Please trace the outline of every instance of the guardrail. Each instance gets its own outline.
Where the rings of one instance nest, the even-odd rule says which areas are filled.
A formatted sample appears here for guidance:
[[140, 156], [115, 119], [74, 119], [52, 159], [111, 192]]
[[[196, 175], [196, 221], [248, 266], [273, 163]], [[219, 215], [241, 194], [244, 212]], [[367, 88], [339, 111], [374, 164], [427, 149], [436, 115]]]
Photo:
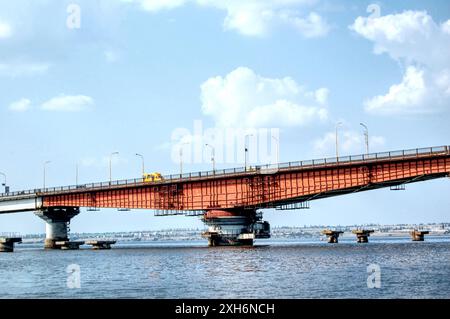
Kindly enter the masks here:
[[101, 182], [78, 185], [74, 185], [41, 189], [36, 189], [19, 191], [0, 194], [0, 198], [17, 196], [38, 195], [46, 195], [56, 193], [78, 190], [94, 190], [108, 188], [115, 186], [158, 184], [180, 181], [186, 181], [198, 178], [213, 178], [229, 176], [240, 174], [275, 171], [287, 169], [298, 168], [321, 167], [331, 165], [382, 160], [387, 160], [418, 157], [428, 155], [450, 155], [450, 146], [440, 146], [438, 147], [419, 148], [397, 151], [384, 152], [349, 156], [290, 162], [274, 164], [261, 165], [247, 168], [243, 167], [211, 171], [203, 171], [191, 173], [166, 175], [160, 181], [146, 182], [144, 178], [140, 178], [107, 182]]

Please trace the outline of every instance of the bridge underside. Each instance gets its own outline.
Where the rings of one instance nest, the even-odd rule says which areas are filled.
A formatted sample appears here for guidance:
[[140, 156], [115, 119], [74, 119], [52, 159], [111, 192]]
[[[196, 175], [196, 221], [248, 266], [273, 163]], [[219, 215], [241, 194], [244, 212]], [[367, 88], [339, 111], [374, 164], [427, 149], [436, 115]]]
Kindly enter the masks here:
[[314, 200], [337, 196], [350, 194], [365, 191], [380, 189], [389, 187], [402, 186], [408, 184], [436, 179], [440, 178], [449, 177], [450, 175], [449, 173], [437, 173], [439, 174], [434, 174], [418, 176], [414, 178], [408, 178], [390, 181], [383, 182], [375, 184], [369, 184], [362, 186], [350, 187], [352, 188], [339, 189], [308, 195], [290, 199], [291, 200], [284, 200], [280, 202], [269, 203], [267, 206], [260, 208], [281, 208], [290, 204], [298, 203], [307, 202]]
[[42, 198], [35, 195], [31, 196], [18, 196], [7, 201], [6, 200], [2, 201], [0, 199], [0, 214], [9, 213], [15, 213], [31, 211], [36, 211], [42, 207]]

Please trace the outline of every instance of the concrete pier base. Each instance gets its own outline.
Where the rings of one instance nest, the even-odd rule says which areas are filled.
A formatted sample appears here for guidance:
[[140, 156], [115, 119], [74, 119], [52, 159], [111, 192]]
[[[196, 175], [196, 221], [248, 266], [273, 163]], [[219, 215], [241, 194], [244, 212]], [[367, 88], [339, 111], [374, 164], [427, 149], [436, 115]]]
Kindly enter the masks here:
[[80, 248], [78, 247], [84, 244], [84, 241], [57, 241], [55, 242], [54, 243], [54, 247], [52, 247], [53, 249], [70, 250], [76, 250]]
[[114, 240], [93, 240], [89, 241], [86, 241], [85, 244], [90, 245], [92, 245], [92, 249], [96, 250], [111, 249], [111, 245], [115, 244], [117, 242]]
[[412, 238], [412, 241], [424, 241], [424, 235], [429, 234], [429, 231], [425, 231], [413, 230], [410, 234]]
[[370, 234], [374, 232], [374, 230], [366, 230], [362, 229], [364, 230], [353, 230], [352, 233], [356, 234], [357, 238], [357, 243], [368, 243], [368, 236], [369, 238]]
[[62, 247], [68, 247], [67, 245], [55, 244], [58, 242], [69, 242], [69, 225], [71, 218], [79, 214], [79, 207], [66, 207], [64, 208], [49, 208], [45, 210], [35, 212], [36, 215], [41, 218], [46, 222], [46, 237], [44, 247], [47, 249], [65, 249]]
[[[254, 237], [252, 239], [248, 238], [238, 238], [238, 236], [229, 236], [215, 232], [204, 232], [202, 235], [203, 237], [208, 239], [208, 246], [212, 247], [221, 246], [252, 246], [254, 241], [253, 239]], [[251, 234], [245, 234], [248, 235], [253, 235]]]
[[208, 230], [203, 233], [201, 237], [208, 239], [208, 245], [212, 247], [219, 246], [252, 246], [255, 238], [270, 238], [270, 226], [268, 222], [262, 220], [262, 214], [253, 209], [236, 209], [234, 210], [211, 210], [207, 211], [203, 218], [204, 223], [208, 226]]
[[338, 243], [338, 241], [339, 235], [343, 233], [343, 231], [335, 231], [327, 229], [325, 230], [323, 230], [322, 233], [323, 234], [327, 236], [327, 239], [328, 243]]
[[18, 243], [22, 242], [22, 238], [18, 237], [0, 237], [0, 252], [13, 252], [14, 250], [14, 243]]

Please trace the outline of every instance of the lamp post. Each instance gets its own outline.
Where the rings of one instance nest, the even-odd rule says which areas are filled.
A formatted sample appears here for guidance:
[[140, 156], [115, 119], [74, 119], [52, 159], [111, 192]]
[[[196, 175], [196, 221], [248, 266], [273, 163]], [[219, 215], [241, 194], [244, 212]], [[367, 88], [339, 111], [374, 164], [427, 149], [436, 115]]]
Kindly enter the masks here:
[[205, 144], [205, 146], [207, 146], [211, 148], [212, 156], [211, 154], [211, 159], [213, 167], [213, 173], [215, 173], [215, 150], [214, 146], [213, 146], [209, 144]]
[[180, 165], [180, 176], [182, 176], [183, 172], [183, 145], [185, 145], [189, 144], [189, 142], [185, 142], [181, 144], [180, 145], [179, 151]]
[[1, 174], [4, 178], [4, 183], [0, 184], [5, 187], [5, 193], [7, 193], [6, 187], [7, 189], [6, 182], [6, 174], [1, 172], [0, 171], [0, 176]]
[[336, 138], [335, 142], [336, 146], [335, 145], [336, 149], [336, 159], [340, 158], [339, 157], [338, 144], [338, 129], [342, 124], [342, 122], [338, 122], [337, 124], [336, 122], [335, 133], [335, 140]]
[[364, 123], [360, 123], [360, 124], [364, 129], [365, 142], [366, 148], [366, 153], [368, 156], [369, 152], [369, 133], [368, 128]]
[[45, 163], [44, 161], [43, 168], [43, 188], [45, 191], [46, 185], [46, 166], [50, 163], [52, 162], [50, 161], [46, 161]]
[[244, 171], [247, 171], [247, 155], [248, 151], [247, 142], [247, 137], [253, 136], [253, 134], [246, 134], [244, 137]]
[[135, 154], [135, 155], [141, 158], [142, 164], [142, 178], [144, 178], [145, 170], [145, 163], [144, 156], [138, 153]]
[[112, 157], [113, 155], [117, 155], [120, 153], [118, 152], [114, 152], [110, 154], [109, 161], [109, 178], [111, 184], [112, 181]]

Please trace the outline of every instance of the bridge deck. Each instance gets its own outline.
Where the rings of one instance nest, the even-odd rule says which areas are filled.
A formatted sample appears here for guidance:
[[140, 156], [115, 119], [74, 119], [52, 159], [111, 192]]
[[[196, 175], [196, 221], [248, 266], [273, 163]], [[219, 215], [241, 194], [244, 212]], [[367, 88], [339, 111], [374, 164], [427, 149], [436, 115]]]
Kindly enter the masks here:
[[243, 176], [251, 176], [261, 174], [269, 174], [281, 171], [290, 171], [305, 170], [335, 167], [344, 167], [349, 165], [378, 163], [421, 158], [427, 158], [437, 156], [450, 156], [450, 146], [440, 146], [438, 147], [420, 148], [414, 149], [348, 156], [336, 158], [329, 158], [290, 162], [275, 164], [270, 164], [259, 166], [255, 166], [245, 169], [244, 167], [218, 170], [212, 171], [203, 171], [190, 173], [166, 175], [161, 181], [148, 182], [144, 182], [143, 178], [92, 183], [76, 185], [53, 187], [42, 189], [34, 189], [18, 191], [7, 193], [0, 193], [0, 200], [7, 200], [12, 197], [21, 198], [30, 198], [52, 194], [83, 192], [90, 190], [97, 190], [114, 189], [132, 186], [139, 186], [161, 184], [171, 184], [177, 182], [195, 181], [216, 179]]

